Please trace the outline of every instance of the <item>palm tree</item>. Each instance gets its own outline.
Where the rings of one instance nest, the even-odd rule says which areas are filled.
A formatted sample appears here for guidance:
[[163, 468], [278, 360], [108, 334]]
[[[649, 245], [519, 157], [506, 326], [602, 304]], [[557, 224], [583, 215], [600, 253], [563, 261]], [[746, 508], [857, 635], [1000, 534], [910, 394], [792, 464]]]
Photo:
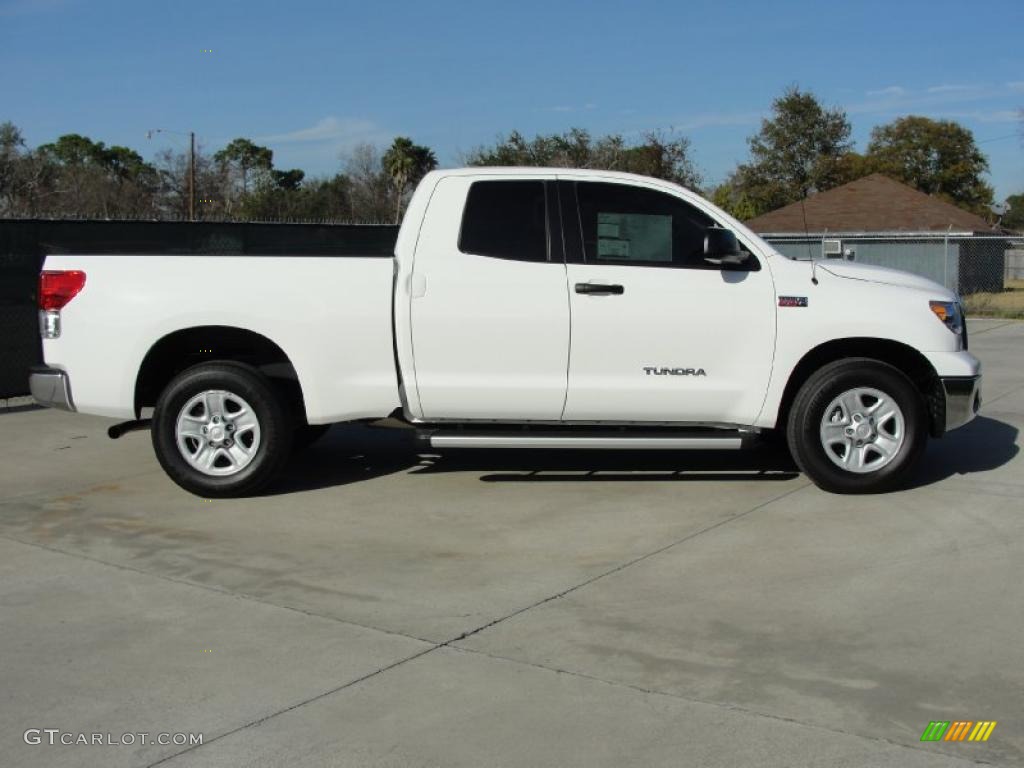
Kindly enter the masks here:
[[407, 189], [418, 181], [427, 173], [437, 167], [437, 161], [433, 151], [427, 147], [416, 145], [409, 137], [396, 137], [391, 146], [385, 153], [382, 159], [382, 163], [395, 188], [396, 198], [395, 224], [400, 222]]

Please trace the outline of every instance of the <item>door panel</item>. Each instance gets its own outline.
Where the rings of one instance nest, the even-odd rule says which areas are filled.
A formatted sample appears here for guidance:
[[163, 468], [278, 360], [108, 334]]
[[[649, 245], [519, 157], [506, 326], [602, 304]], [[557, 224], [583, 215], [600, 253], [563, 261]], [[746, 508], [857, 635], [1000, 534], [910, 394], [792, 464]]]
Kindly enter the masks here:
[[[704, 226], [704, 213], [692, 220], [667, 222], [658, 217], [674, 215], [672, 200], [632, 205], [618, 204], [616, 194], [603, 203], [600, 194], [587, 206], [581, 201], [581, 216], [573, 223], [581, 226], [581, 237], [569, 237], [569, 221], [575, 217], [571, 198], [566, 200], [567, 185], [561, 185], [567, 241], [582, 240], [580, 248], [567, 266], [571, 314], [571, 348], [565, 420], [609, 420], [655, 422], [701, 422], [751, 424], [761, 408], [771, 371], [775, 333], [775, 295], [769, 270], [735, 272], [704, 268], [702, 255], [691, 252], [703, 238], [690, 235], [690, 224]], [[612, 291], [577, 288], [590, 284], [619, 287]], [[625, 262], [635, 257], [635, 266]]]
[[[465, 244], [477, 245], [502, 222], [462, 222], [462, 215], [471, 184], [489, 177], [456, 177], [442, 179], [433, 193], [416, 249], [411, 285], [411, 317], [416, 386], [422, 417], [426, 420], [448, 419], [557, 420], [563, 411], [566, 389], [569, 335], [569, 314], [565, 266], [559, 239], [555, 248], [545, 227], [546, 261], [520, 260], [515, 256], [532, 246], [519, 230], [498, 241], [501, 258], [460, 251], [460, 232]], [[479, 210], [507, 209], [496, 199], [481, 199]], [[543, 224], [551, 215], [542, 205], [539, 215]], [[521, 183], [522, 176], [494, 183]], [[534, 215], [524, 208], [523, 216]]]

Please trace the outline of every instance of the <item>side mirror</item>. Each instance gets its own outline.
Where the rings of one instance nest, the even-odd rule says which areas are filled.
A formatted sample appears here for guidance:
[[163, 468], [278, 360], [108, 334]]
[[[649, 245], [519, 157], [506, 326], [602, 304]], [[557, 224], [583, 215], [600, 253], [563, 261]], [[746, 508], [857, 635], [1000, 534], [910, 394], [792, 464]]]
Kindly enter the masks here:
[[750, 258], [750, 254], [742, 250], [736, 236], [731, 230], [717, 227], [712, 227], [705, 230], [703, 259], [709, 263], [724, 267], [740, 267], [746, 264]]

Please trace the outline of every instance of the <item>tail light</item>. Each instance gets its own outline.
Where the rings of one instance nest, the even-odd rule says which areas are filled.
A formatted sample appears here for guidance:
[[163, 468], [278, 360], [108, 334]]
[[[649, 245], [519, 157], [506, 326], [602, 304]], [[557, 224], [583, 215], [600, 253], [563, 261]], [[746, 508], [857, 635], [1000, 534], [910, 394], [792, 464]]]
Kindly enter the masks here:
[[38, 298], [40, 333], [44, 339], [58, 338], [61, 334], [61, 319], [60, 310], [65, 306], [83, 289], [87, 276], [83, 271], [75, 270], [48, 271], [41, 272], [39, 281]]
[[72, 300], [83, 288], [86, 280], [86, 275], [83, 271], [75, 270], [68, 270], [64, 271], [43, 271], [40, 275], [38, 297], [39, 310], [59, 310]]

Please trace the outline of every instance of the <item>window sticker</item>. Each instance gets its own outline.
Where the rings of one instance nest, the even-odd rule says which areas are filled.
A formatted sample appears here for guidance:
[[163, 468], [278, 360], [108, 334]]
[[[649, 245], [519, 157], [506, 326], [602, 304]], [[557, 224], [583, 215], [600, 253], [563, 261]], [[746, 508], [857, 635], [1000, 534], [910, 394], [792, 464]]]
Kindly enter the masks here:
[[597, 217], [598, 242], [597, 243], [597, 259], [664, 262], [672, 262], [672, 217], [664, 215], [605, 213], [598, 212]]

